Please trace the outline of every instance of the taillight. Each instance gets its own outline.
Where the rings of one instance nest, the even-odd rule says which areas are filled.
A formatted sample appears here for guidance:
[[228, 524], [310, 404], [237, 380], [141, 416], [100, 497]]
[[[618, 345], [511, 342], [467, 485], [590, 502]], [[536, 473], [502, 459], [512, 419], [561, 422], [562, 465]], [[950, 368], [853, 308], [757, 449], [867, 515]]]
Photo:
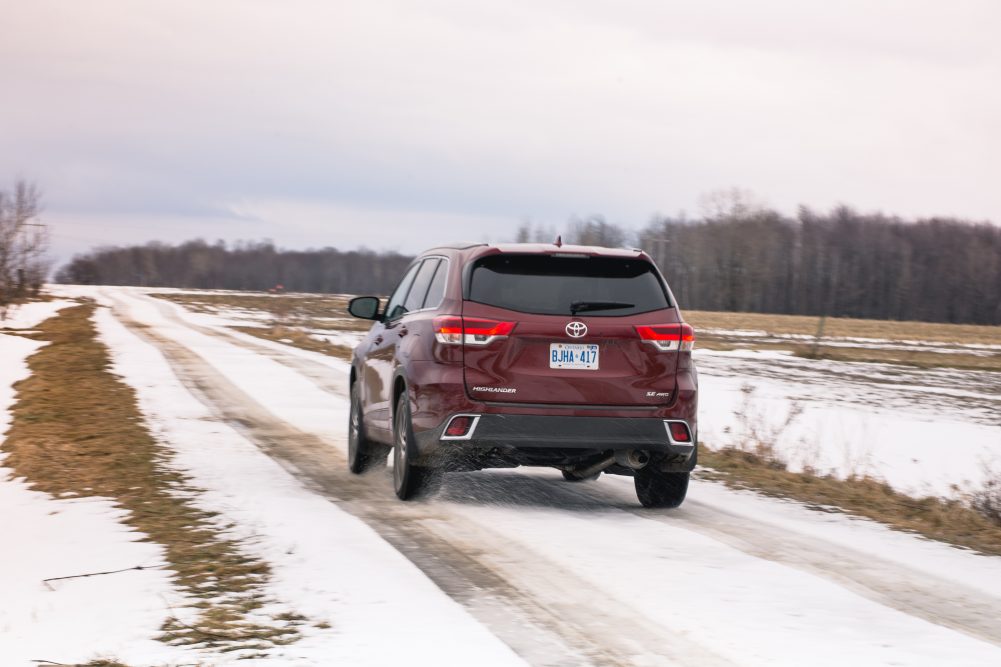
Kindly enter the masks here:
[[446, 316], [434, 318], [433, 324], [436, 340], [441, 343], [450, 344], [460, 344], [462, 341], [462, 317]]
[[652, 343], [663, 351], [691, 351], [694, 346], [694, 331], [690, 325], [683, 323], [678, 324], [654, 325], [639, 325], [635, 327], [641, 339]]
[[456, 316], [442, 316], [434, 319], [433, 323], [436, 340], [441, 343], [448, 344], [486, 345], [497, 339], [507, 337], [515, 327], [515, 322], [468, 318]]

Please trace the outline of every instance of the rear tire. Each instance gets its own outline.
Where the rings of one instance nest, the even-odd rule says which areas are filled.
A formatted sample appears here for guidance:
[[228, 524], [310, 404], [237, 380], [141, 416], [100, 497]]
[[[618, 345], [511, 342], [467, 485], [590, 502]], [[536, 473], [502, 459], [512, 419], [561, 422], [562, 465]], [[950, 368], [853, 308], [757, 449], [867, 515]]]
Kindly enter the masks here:
[[351, 385], [350, 398], [348, 452], [348, 469], [355, 474], [361, 474], [370, 467], [376, 459], [376, 445], [368, 440], [365, 434], [361, 405], [359, 385], [357, 381]]
[[601, 471], [587, 476], [582, 476], [577, 472], [570, 470], [561, 470], [564, 479], [569, 482], [573, 482], [596, 481], [601, 475]]
[[674, 508], [680, 506], [685, 499], [689, 483], [690, 472], [663, 472], [649, 465], [635, 472], [634, 483], [637, 496], [643, 506], [649, 508]]
[[433, 469], [415, 465], [416, 452], [414, 446], [414, 437], [406, 392], [399, 397], [394, 415], [393, 479], [395, 494], [402, 500], [410, 500], [421, 496], [433, 488], [438, 476]]

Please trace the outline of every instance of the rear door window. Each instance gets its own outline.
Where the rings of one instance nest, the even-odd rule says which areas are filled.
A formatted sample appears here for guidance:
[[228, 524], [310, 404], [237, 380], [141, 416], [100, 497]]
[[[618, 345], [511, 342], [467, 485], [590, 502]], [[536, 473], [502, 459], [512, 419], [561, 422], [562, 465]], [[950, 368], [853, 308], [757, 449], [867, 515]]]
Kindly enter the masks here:
[[[652, 311], [671, 307], [665, 289], [650, 263], [639, 259], [604, 257], [556, 257], [548, 255], [497, 254], [480, 259], [473, 267], [469, 293], [469, 300], [489, 305], [526, 313], [559, 315], [571, 315], [571, 307], [576, 303], [579, 316], [621, 316]], [[602, 309], [601, 303], [610, 306]]]
[[407, 296], [416, 273], [421, 265], [415, 263], [407, 272], [399, 285], [390, 298], [385, 311], [385, 320], [392, 320], [401, 316], [405, 311], [403, 303]]

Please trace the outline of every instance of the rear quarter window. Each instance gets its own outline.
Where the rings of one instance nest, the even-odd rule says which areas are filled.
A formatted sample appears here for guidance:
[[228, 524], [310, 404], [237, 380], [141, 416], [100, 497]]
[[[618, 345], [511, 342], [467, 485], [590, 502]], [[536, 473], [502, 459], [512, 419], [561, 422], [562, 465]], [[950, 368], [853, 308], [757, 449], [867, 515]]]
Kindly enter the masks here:
[[418, 310], [422, 308], [430, 285], [440, 262], [436, 257], [424, 260], [414, 280], [407, 297], [404, 303], [404, 307], [407, 312]]
[[424, 308], [437, 308], [441, 303], [444, 296], [448, 274], [449, 262], [443, 259], [439, 264], [437, 270], [431, 283], [424, 303]]
[[537, 314], [571, 315], [571, 304], [578, 302], [613, 302], [630, 306], [612, 309], [591, 309], [578, 314], [582, 316], [621, 316], [663, 309], [671, 306], [664, 287], [651, 264], [645, 260], [607, 257], [555, 257], [547, 255], [498, 254], [475, 261], [471, 274], [468, 299], [472, 301], [516, 311]]

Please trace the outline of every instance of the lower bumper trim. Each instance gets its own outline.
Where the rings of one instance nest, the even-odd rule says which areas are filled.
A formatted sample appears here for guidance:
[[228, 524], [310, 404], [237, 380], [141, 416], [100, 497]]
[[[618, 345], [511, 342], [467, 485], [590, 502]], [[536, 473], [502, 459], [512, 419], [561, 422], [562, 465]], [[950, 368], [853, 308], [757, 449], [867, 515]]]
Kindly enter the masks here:
[[555, 448], [600, 450], [625, 448], [678, 453], [690, 453], [694, 447], [693, 443], [674, 443], [669, 436], [663, 419], [657, 418], [539, 416], [532, 415], [481, 414], [474, 435], [463, 443], [476, 447]]

